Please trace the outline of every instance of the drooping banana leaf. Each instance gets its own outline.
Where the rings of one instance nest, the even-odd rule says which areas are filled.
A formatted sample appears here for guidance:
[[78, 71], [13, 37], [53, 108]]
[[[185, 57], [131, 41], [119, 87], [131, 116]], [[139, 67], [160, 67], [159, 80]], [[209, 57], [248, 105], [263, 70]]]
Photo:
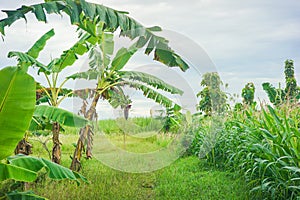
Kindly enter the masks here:
[[28, 191], [21, 192], [17, 191], [13, 191], [6, 194], [6, 196], [7, 196], [9, 200], [48, 200], [47, 198], [39, 196], [35, 194], [34, 193], [34, 192], [30, 190]]
[[23, 181], [30, 182], [34, 181], [37, 177], [37, 173], [25, 168], [8, 164], [0, 163], [0, 181], [3, 181], [9, 179], [13, 179], [19, 181]]
[[123, 90], [120, 86], [117, 86], [108, 91], [108, 97], [107, 99], [110, 105], [114, 108], [120, 107], [123, 108], [132, 103], [132, 102], [128, 95], [125, 95], [124, 91]]
[[[88, 182], [86, 178], [83, 176], [67, 168], [52, 162], [43, 158], [37, 158], [29, 156], [25, 156], [20, 154], [19, 155], [13, 156], [8, 158], [9, 164], [7, 164], [7, 165], [20, 168], [25, 169], [33, 173], [37, 174], [42, 168], [46, 168], [49, 178], [56, 180], [60, 180], [67, 179], [75, 181], [79, 184], [79, 180], [80, 181]], [[10, 174], [6, 174], [6, 179], [15, 179], [10, 176]], [[31, 180], [32, 181], [36, 179]]]
[[97, 4], [87, 2], [84, 0], [73, 1], [67, 0], [46, 0], [46, 2], [29, 6], [23, 6], [16, 10], [2, 11], [7, 14], [7, 18], [0, 20], [0, 31], [4, 36], [4, 28], [11, 25], [19, 19], [26, 19], [25, 15], [30, 12], [34, 13], [36, 18], [40, 21], [47, 22], [47, 14], [51, 14], [53, 13], [60, 14], [63, 12], [70, 16], [71, 25], [72, 24], [76, 25], [93, 36], [97, 36], [98, 29], [97, 31], [96, 25], [102, 22], [105, 24], [106, 29], [113, 32], [120, 29], [121, 31], [121, 36], [125, 36], [131, 39], [138, 38], [137, 48], [141, 48], [147, 45], [145, 53], [149, 55], [154, 50], [154, 59], [171, 67], [176, 66], [180, 67], [180, 69], [184, 71], [189, 68], [187, 63], [168, 46], [168, 41], [161, 37], [155, 35], [152, 31], [160, 31], [159, 27], [151, 28], [146, 28], [136, 21], [126, 15], [126, 13], [122, 12]]
[[161, 94], [155, 90], [145, 85], [139, 83], [131, 82], [127, 84], [129, 85], [128, 86], [137, 90], [139, 90], [143, 92], [143, 94], [145, 97], [153, 100], [157, 103], [162, 105], [166, 107], [170, 107], [175, 103], [167, 97]]
[[88, 122], [89, 121], [84, 118], [71, 112], [64, 110], [60, 108], [53, 107], [44, 105], [39, 105], [35, 107], [35, 108], [33, 116], [43, 118], [45, 118], [52, 121], [53, 122], [57, 122], [62, 125], [73, 127], [82, 127], [88, 123]]
[[33, 78], [20, 68], [16, 67], [6, 67], [0, 71], [0, 78], [1, 82], [0, 87], [0, 149], [0, 160], [1, 160], [12, 154], [14, 149], [19, 141], [23, 136], [25, 132], [28, 128], [31, 120], [34, 109], [35, 103], [35, 83]]
[[133, 71], [120, 71], [119, 74], [123, 79], [127, 79], [144, 83], [153, 87], [161, 90], [166, 91], [172, 94], [178, 94], [182, 95], [184, 93], [181, 90], [173, 86], [154, 76], [143, 72]]
[[78, 97], [84, 100], [89, 99], [95, 98], [94, 97], [96, 94], [97, 93], [95, 89], [86, 88], [84, 89], [74, 90], [73, 92], [73, 96], [76, 97]]

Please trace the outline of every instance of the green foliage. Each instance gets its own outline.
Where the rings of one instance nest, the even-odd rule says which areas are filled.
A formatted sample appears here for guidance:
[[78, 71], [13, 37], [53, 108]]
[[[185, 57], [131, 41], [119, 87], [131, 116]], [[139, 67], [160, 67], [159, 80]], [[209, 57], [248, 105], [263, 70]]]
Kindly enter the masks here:
[[207, 73], [203, 75], [203, 78], [200, 84], [200, 85], [204, 87], [196, 96], [201, 98], [201, 99], [198, 106], [198, 110], [202, 111], [208, 116], [212, 115], [214, 113], [218, 113], [218, 114], [222, 113], [227, 110], [228, 104], [227, 106], [226, 100], [227, 102], [227, 97], [225, 93], [220, 88], [223, 84], [217, 72], [210, 72], [212, 73]]
[[157, 103], [166, 107], [171, 107], [174, 103], [174, 102], [164, 95], [161, 94], [157, 91], [143, 84], [131, 82], [127, 85], [130, 85], [128, 86], [137, 90], [141, 90], [146, 98], [154, 100]]
[[248, 105], [252, 105], [254, 102], [255, 87], [253, 83], [247, 83], [243, 89], [242, 90], [242, 95], [244, 104]]
[[36, 179], [37, 175], [36, 173], [30, 170], [25, 168], [12, 165], [8, 164], [0, 163], [0, 181], [5, 181], [3, 180], [11, 179], [19, 181], [23, 181], [30, 182], [34, 181]]
[[[28, 75], [25, 71], [18, 67], [8, 67], [0, 70], [0, 77], [3, 82], [0, 89], [1, 94], [0, 120], [1, 128], [0, 135], [1, 133], [0, 159], [2, 160], [9, 155], [11, 155], [16, 144], [23, 136], [29, 125], [32, 115], [35, 103], [35, 83], [32, 77]], [[0, 181], [11, 179], [19, 181], [33, 182], [37, 177], [37, 172], [45, 167], [49, 173], [49, 177], [56, 179], [64, 179], [66, 178], [77, 181], [80, 179], [87, 181], [84, 177], [78, 174], [44, 159], [23, 156], [11, 157], [8, 160], [9, 163], [0, 163]], [[8, 198], [13, 198], [14, 194]]]
[[74, 172], [67, 168], [47, 160], [43, 158], [37, 158], [29, 156], [19, 155], [13, 157], [9, 157], [8, 160], [10, 165], [29, 170], [33, 173], [35, 173], [36, 179], [38, 174], [37, 174], [41, 169], [46, 168], [49, 178], [56, 180], [68, 179], [71, 180], [75, 181], [79, 184], [80, 184], [80, 180], [86, 182], [88, 182], [86, 178], [76, 172]]
[[26, 19], [26, 14], [32, 12], [39, 21], [47, 22], [47, 14], [61, 14], [62, 12], [66, 14], [70, 17], [71, 24], [77, 25], [80, 29], [84, 30], [95, 38], [89, 40], [95, 42], [99, 30], [98, 26], [100, 22], [104, 24], [104, 28], [112, 32], [120, 29], [121, 33], [121, 36], [125, 36], [131, 39], [137, 39], [136, 48], [143, 48], [147, 43], [145, 54], [149, 55], [154, 50], [154, 59], [165, 64], [166, 65], [172, 67], [178, 66], [184, 71], [188, 69], [188, 64], [168, 46], [168, 41], [161, 37], [155, 35], [152, 31], [159, 31], [160, 27], [150, 28], [146, 28], [139, 23], [122, 12], [97, 4], [86, 2], [85, 0], [75, 1], [63, 0], [61, 1], [51, 0], [44, 1], [46, 2], [28, 6], [23, 6], [16, 10], [4, 11], [8, 17], [0, 20], [0, 31], [4, 36], [4, 28], [11, 25], [19, 19]]
[[6, 194], [6, 195], [9, 200], [18, 200], [22, 199], [21, 200], [25, 199], [32, 200], [47, 200], [46, 198], [42, 197], [39, 196], [34, 194], [33, 191], [19, 192], [17, 191], [13, 191]]
[[36, 57], [37, 59], [40, 53], [44, 48], [46, 44], [46, 43], [49, 39], [55, 35], [54, 30], [55, 29], [51, 29], [51, 30], [44, 34], [41, 38], [36, 41], [32, 47], [28, 50], [27, 54], [32, 57], [36, 59]]
[[73, 127], [82, 127], [88, 123], [88, 121], [84, 118], [74, 114], [74, 113], [64, 110], [59, 108], [42, 105], [40, 105], [35, 107], [34, 113], [33, 115], [34, 117], [43, 118], [53, 122], [57, 122], [61, 124], [62, 125]]
[[300, 99], [300, 90], [297, 84], [294, 74], [294, 69], [293, 60], [286, 60], [285, 63], [285, 71], [284, 69], [286, 84], [285, 92], [286, 94], [286, 99], [290, 101], [292, 101], [296, 98]]
[[264, 83], [262, 84], [263, 88], [266, 92], [268, 95], [269, 99], [271, 103], [276, 106], [281, 105], [284, 103], [291, 102], [297, 102], [300, 98], [300, 89], [298, 85], [297, 87], [297, 83], [294, 74], [295, 74], [293, 60], [286, 60], [285, 63], [285, 68], [284, 72], [285, 76], [285, 81], [286, 85], [285, 89], [277, 88], [276, 88], [269, 83]]
[[234, 106], [234, 111], [237, 112], [242, 111], [243, 107], [243, 104], [241, 103], [236, 103]]
[[121, 70], [126, 64], [129, 60], [134, 54], [137, 50], [138, 49], [127, 49], [123, 47], [124, 48], [119, 49], [114, 59], [113, 60], [111, 66], [112, 64], [112, 70]]
[[277, 106], [283, 103], [286, 95], [284, 90], [279, 87], [280, 88], [276, 88], [269, 83], [267, 82], [262, 84], [263, 88], [266, 92], [269, 98], [270, 102], [276, 106]]
[[37, 67], [39, 68], [38, 75], [41, 71], [47, 75], [54, 73], [58, 73], [67, 67], [73, 65], [78, 58], [78, 56], [82, 55], [87, 52], [88, 52], [89, 48], [89, 44], [88, 42], [90, 37], [87, 34], [81, 35], [79, 39], [70, 49], [63, 51], [59, 58], [54, 59], [47, 65], [43, 64], [36, 59], [39, 54], [41, 50], [42, 51], [48, 40], [55, 35], [53, 28], [51, 30], [44, 34], [41, 38], [37, 40], [31, 48], [26, 53], [14, 51], [9, 52], [8, 56], [9, 58], [16, 57], [19, 62], [18, 65], [25, 69], [26, 69], [30, 66]]
[[23, 136], [29, 125], [34, 110], [35, 100], [35, 83], [33, 78], [20, 68], [16, 67], [6, 67], [0, 71], [0, 78], [1, 82], [0, 87], [0, 142], [0, 160], [1, 160], [12, 154], [15, 147], [18, 142]]
[[[159, 93], [159, 90], [167, 92], [173, 94], [178, 94], [182, 95], [183, 91], [182, 91], [175, 87], [152, 75], [146, 73], [135, 71], [122, 71], [122, 69], [128, 61], [132, 55], [136, 52], [136, 49], [132, 50], [132, 47], [127, 48], [122, 48], [118, 51], [116, 56], [113, 58], [110, 64], [110, 53], [106, 53], [105, 47], [100, 43], [101, 51], [94, 50], [95, 48], [91, 49], [90, 57], [91, 61], [90, 60], [91, 69], [85, 72], [76, 73], [68, 77], [70, 79], [78, 79], [78, 78], [90, 80], [94, 79], [98, 81], [97, 89], [104, 99], [109, 101], [113, 107], [126, 106], [121, 102], [126, 102], [128, 97], [124, 94], [122, 87], [127, 86], [139, 90], [143, 93], [145, 97], [153, 100], [158, 103], [167, 107], [171, 107], [174, 102], [162, 94]], [[110, 34], [103, 31], [102, 36]], [[106, 64], [101, 61], [105, 59], [108, 60]], [[117, 101], [122, 99], [126, 101]], [[106, 39], [109, 36], [105, 36]], [[116, 98], [118, 96], [121, 98]]]
[[[215, 145], [209, 155], [215, 157], [217, 162], [212, 164], [223, 167], [239, 173], [244, 176], [251, 188], [252, 195], [254, 199], [295, 199], [300, 193], [299, 183], [300, 169], [300, 153], [299, 142], [300, 138], [299, 127], [299, 108], [292, 108], [287, 106], [277, 109], [267, 106], [267, 109], [262, 108], [262, 111], [256, 111], [249, 107], [242, 112], [233, 112], [231, 116], [226, 119], [225, 127], [219, 130], [217, 136]], [[198, 138], [198, 147], [204, 143], [203, 136]], [[209, 163], [212, 160], [208, 159]]]
[[180, 129], [182, 125], [183, 120], [183, 116], [181, 112], [180, 112], [182, 108], [178, 105], [176, 104], [172, 107], [167, 107], [165, 113], [162, 113], [161, 119], [164, 123], [161, 131], [165, 133], [171, 132], [172, 133], [177, 133]]
[[128, 80], [138, 81], [142, 83], [148, 83], [146, 84], [153, 87], [153, 88], [162, 90], [168, 92], [172, 94], [177, 94], [182, 95], [183, 93], [183, 91], [173, 86], [158, 78], [154, 76], [143, 72], [133, 71], [120, 71], [119, 75]]

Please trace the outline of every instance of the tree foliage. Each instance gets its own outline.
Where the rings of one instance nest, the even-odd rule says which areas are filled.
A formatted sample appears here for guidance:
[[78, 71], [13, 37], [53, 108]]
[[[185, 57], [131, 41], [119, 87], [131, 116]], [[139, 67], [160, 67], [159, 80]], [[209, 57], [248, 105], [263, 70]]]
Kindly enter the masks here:
[[269, 100], [273, 105], [277, 106], [283, 103], [286, 95], [284, 90], [279, 87], [280, 88], [276, 88], [271, 84], [267, 82], [265, 83], [263, 83], [262, 86], [266, 93], [267, 93]]
[[227, 106], [226, 100], [227, 102], [227, 97], [225, 93], [221, 90], [221, 85], [224, 85], [223, 84], [217, 72], [213, 72], [209, 73], [204, 74], [201, 82], [200, 85], [204, 87], [196, 96], [201, 98], [200, 101], [198, 105], [198, 110], [202, 111], [208, 116], [214, 114], [212, 113], [217, 113], [219, 114], [223, 112], [227, 109], [228, 104]]
[[291, 102], [298, 101], [300, 98], [300, 88], [297, 84], [297, 82], [295, 78], [294, 65], [293, 60], [286, 60], [285, 63], [285, 68], [284, 72], [285, 76], [285, 82], [286, 86], [283, 90], [279, 85], [279, 88], [276, 88], [271, 84], [267, 82], [262, 84], [263, 88], [266, 92], [268, 95], [270, 102], [277, 106], [287, 102]]
[[244, 104], [248, 105], [252, 105], [254, 102], [255, 87], [253, 83], [247, 83], [243, 89], [242, 90], [242, 95]]
[[298, 86], [297, 87], [297, 82], [295, 78], [294, 65], [294, 64], [293, 60], [286, 60], [285, 63], [285, 70], [284, 70], [286, 86], [285, 91], [286, 96], [286, 100], [293, 100], [296, 98], [298, 98], [299, 100], [300, 90]]

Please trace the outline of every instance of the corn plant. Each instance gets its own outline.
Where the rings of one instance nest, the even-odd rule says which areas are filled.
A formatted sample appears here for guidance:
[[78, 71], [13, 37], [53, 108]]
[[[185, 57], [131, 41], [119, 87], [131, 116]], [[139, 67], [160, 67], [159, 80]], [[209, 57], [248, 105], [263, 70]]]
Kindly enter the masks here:
[[234, 112], [227, 120], [224, 128], [218, 136], [215, 147], [214, 155], [220, 163], [224, 163], [224, 167], [233, 171], [243, 174], [248, 183], [254, 198], [290, 199], [294, 199], [300, 195], [300, 142], [299, 121], [298, 117], [300, 112], [299, 108], [286, 106], [276, 109], [269, 106], [264, 107], [263, 104], [261, 111], [256, 111], [250, 107], [246, 110], [239, 112]]

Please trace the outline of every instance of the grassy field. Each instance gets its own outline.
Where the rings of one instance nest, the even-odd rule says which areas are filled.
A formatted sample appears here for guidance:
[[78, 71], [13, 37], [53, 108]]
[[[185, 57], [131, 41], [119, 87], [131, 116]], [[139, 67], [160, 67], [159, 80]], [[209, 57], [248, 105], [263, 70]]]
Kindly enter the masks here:
[[[52, 199], [167, 199], [248, 199], [246, 184], [233, 173], [217, 170], [207, 165], [205, 161], [192, 156], [180, 158], [171, 165], [157, 171], [146, 173], [128, 173], [112, 169], [104, 165], [96, 159], [88, 160], [82, 159], [82, 165], [83, 167], [81, 173], [89, 180], [90, 184], [83, 183], [78, 187], [76, 183], [68, 181], [54, 181], [46, 178], [42, 178], [36, 183], [31, 185], [31, 189], [37, 194]], [[143, 140], [133, 137], [126, 137], [126, 151], [140, 152], [151, 151], [168, 144], [167, 139], [159, 136], [154, 138], [154, 136]], [[62, 165], [69, 167], [71, 161], [69, 157], [72, 153], [74, 148], [71, 144], [76, 141], [77, 137], [75, 134], [61, 135], [63, 156], [62, 157]], [[35, 140], [31, 140], [34, 145], [34, 156], [40, 156], [47, 157], [47, 153], [42, 147], [40, 143]], [[123, 147], [123, 135], [114, 135], [110, 137], [111, 141], [121, 148]], [[49, 149], [51, 149], [51, 142], [48, 142]], [[45, 140], [44, 136], [41, 140]]]

